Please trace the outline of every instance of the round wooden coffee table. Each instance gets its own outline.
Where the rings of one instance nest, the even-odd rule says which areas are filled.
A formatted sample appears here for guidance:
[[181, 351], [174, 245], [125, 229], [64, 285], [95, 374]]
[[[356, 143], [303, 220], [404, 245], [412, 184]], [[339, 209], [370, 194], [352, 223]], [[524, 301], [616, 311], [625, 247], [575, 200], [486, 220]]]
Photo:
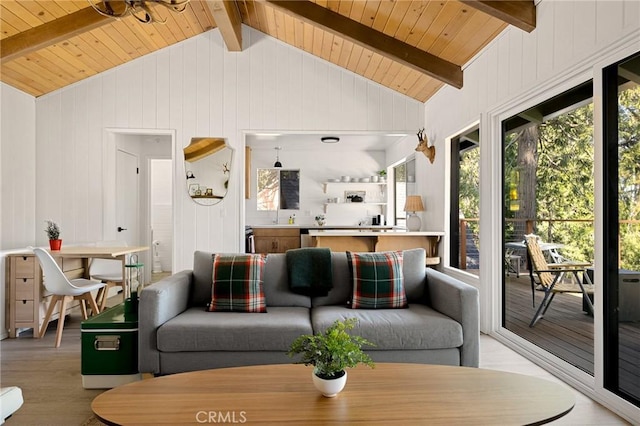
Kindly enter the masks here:
[[348, 380], [345, 389], [335, 398], [323, 398], [314, 387], [311, 380], [312, 368], [301, 365], [264, 365], [199, 371], [165, 376], [123, 385], [105, 392], [94, 399], [91, 409], [101, 421], [111, 425], [148, 424], [214, 424], [218, 423], [263, 424], [350, 424], [461, 424], [519, 424], [543, 424], [559, 418], [570, 412], [575, 403], [573, 392], [566, 386], [535, 377], [499, 371], [473, 368], [415, 364], [377, 363], [375, 370], [362, 366], [348, 371]]

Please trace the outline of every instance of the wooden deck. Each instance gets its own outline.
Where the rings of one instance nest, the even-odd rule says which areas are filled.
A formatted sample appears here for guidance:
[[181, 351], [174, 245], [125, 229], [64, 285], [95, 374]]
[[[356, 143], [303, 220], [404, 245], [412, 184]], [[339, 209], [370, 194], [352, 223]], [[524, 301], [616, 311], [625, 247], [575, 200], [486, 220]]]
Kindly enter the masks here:
[[[582, 310], [582, 299], [580, 295], [568, 294], [557, 294], [544, 317], [532, 328], [528, 326], [543, 297], [543, 293], [536, 290], [536, 306], [532, 307], [532, 298], [529, 278], [526, 272], [518, 278], [510, 275], [507, 279], [505, 298], [505, 328], [586, 372], [593, 375], [594, 369], [594, 331], [593, 318]], [[640, 323], [636, 322], [619, 323], [620, 355], [620, 388], [637, 397], [640, 395]]]

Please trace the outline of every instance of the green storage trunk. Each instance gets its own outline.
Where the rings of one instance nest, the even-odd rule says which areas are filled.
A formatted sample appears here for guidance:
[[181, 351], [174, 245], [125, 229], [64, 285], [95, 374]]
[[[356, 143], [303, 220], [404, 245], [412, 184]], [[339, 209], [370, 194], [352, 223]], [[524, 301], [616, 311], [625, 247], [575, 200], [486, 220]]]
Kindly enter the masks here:
[[100, 389], [111, 388], [134, 381], [140, 380], [141, 376], [138, 372], [138, 333], [137, 306], [133, 307], [132, 313], [125, 312], [125, 303], [122, 303], [82, 322], [81, 327], [81, 370], [83, 387], [89, 389]]

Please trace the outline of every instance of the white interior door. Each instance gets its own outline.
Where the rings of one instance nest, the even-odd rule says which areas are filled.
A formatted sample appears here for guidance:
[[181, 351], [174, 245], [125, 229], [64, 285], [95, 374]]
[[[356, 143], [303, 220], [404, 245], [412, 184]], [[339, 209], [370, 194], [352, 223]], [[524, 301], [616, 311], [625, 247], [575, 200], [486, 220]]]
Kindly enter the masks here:
[[140, 245], [139, 219], [139, 169], [137, 156], [122, 150], [117, 150], [116, 167], [116, 227], [117, 225], [116, 239], [120, 241], [124, 241], [131, 246], [136, 246]]

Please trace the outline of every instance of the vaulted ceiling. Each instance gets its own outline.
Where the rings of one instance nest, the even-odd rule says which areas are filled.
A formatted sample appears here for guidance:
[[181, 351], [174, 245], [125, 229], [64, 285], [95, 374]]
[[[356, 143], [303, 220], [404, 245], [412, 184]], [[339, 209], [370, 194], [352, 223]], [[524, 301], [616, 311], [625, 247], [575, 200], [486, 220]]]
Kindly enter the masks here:
[[[240, 24], [246, 25], [414, 99], [425, 102], [445, 83], [459, 88], [464, 85], [463, 66], [509, 24], [526, 31], [533, 31], [536, 21], [534, 0], [426, 0], [422, 1], [402, 0], [331, 0], [257, 1], [251, 0], [221, 1], [190, 0], [184, 13], [175, 13], [157, 5], [151, 6], [167, 23], [143, 24], [131, 16], [118, 20], [98, 14], [86, 0], [52, 0], [42, 1], [20, 0], [1, 0], [0, 5], [0, 77], [3, 82], [34, 96], [40, 96], [147, 54], [218, 27], [230, 52], [250, 48], [242, 43]], [[113, 8], [123, 7], [119, 1], [111, 0]]]

